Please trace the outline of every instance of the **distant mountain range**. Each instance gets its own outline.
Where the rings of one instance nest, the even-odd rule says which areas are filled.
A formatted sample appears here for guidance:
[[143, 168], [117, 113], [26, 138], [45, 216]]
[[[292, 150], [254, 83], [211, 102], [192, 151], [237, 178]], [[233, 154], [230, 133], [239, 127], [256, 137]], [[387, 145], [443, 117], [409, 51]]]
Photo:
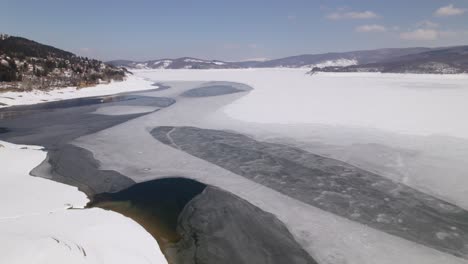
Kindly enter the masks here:
[[231, 68], [240, 68], [235, 64], [237, 63], [219, 61], [217, 60], [206, 60], [188, 57], [182, 57], [184, 58], [172, 59], [162, 59], [140, 62], [125, 60], [120, 60], [108, 61], [107, 63], [114, 66], [119, 67], [125, 67], [131, 69], [208, 69]]
[[78, 86], [76, 87], [90, 86], [104, 81], [117, 80], [122, 80], [125, 76], [125, 70], [104, 63], [98, 60], [77, 56], [75, 54], [46, 45], [24, 38], [0, 34], [0, 92], [9, 91], [22, 91], [36, 89], [48, 89], [56, 87]]
[[132, 69], [197, 69], [238, 68], [272, 68], [276, 67], [297, 68], [312, 68], [318, 66], [326, 67], [329, 66], [346, 66], [371, 63], [375, 63], [394, 58], [407, 55], [415, 54], [432, 50], [429, 48], [403, 48], [399, 49], [382, 49], [334, 53], [314, 54], [307, 54], [282, 58], [278, 59], [263, 61], [252, 61], [230, 62], [215, 60], [207, 60], [187, 57], [175, 59], [162, 59], [138, 62], [126, 60], [117, 60], [106, 62], [112, 65]]
[[317, 68], [312, 69], [312, 72], [322, 71], [329, 72], [371, 72], [394, 73], [424, 73], [447, 74], [453, 74], [468, 73], [468, 46], [458, 46], [460, 47], [439, 48], [428, 50], [428, 51], [405, 55], [394, 58], [388, 58], [379, 62], [359, 64], [360, 65], [352, 65], [344, 67], [329, 67]]
[[131, 69], [225, 69], [248, 68], [306, 68], [313, 69], [313, 72], [321, 71], [334, 72], [360, 72], [364, 71], [375, 72], [424, 73], [461, 73], [468, 72], [468, 67], [466, 66], [468, 45], [463, 47], [435, 48], [426, 48], [422, 47], [408, 48], [396, 48], [343, 52], [316, 54], [307, 54], [264, 61], [255, 61], [229, 62], [217, 60], [207, 60], [187, 57], [175, 59], [164, 59], [139, 62], [124, 60], [108, 61], [109, 64], [120, 67], [125, 67]]

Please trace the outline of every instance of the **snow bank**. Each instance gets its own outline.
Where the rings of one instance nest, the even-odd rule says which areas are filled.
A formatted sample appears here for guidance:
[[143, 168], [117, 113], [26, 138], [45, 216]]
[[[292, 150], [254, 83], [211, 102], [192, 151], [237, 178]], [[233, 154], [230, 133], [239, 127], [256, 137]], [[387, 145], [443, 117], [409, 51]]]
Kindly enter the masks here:
[[[152, 85], [153, 83], [139, 77], [133, 76], [129, 76], [125, 81], [119, 82], [112, 82], [109, 84], [101, 84], [91, 87], [77, 89], [76, 87], [70, 87], [48, 91], [17, 92], [10, 92], [0, 93], [0, 107], [12, 106], [13, 105], [20, 105], [41, 103], [49, 101], [53, 101], [85, 97], [99, 96], [132, 91], [155, 89], [158, 87]], [[5, 103], [5, 106], [1, 105]]]
[[0, 219], [20, 217], [26, 215], [40, 214], [46, 212], [62, 211], [69, 206], [80, 207], [86, 204], [88, 200], [85, 194], [78, 192], [76, 188], [62, 184], [53, 182], [45, 179], [29, 176], [29, 171], [43, 161], [46, 156], [46, 152], [42, 151], [40, 147], [32, 146], [14, 145], [0, 140], [0, 144], [4, 147], [0, 147], [0, 165], [1, 171], [0, 182], [0, 186], [8, 186], [8, 188], [3, 188], [0, 194], [0, 202], [2, 210], [0, 212]]
[[157, 242], [145, 230], [132, 220], [115, 213], [99, 209], [83, 209], [65, 210], [70, 207], [82, 208], [88, 201], [85, 195], [79, 192], [76, 188], [40, 178], [36, 178], [28, 175], [32, 169], [45, 159], [46, 153], [40, 147], [15, 145], [0, 141], [0, 184], [3, 188], [0, 194], [0, 245], [1, 250], [0, 263], [48, 263], [167, 263], [158, 246]]

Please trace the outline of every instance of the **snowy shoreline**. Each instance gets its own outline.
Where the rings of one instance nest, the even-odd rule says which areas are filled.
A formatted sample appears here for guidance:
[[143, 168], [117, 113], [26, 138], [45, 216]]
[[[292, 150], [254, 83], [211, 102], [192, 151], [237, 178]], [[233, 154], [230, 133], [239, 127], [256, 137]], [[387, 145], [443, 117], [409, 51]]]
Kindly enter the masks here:
[[[1, 263], [71, 263], [151, 263], [158, 264], [167, 262], [156, 241], [147, 231], [132, 219], [111, 211], [96, 208], [84, 209], [89, 201], [86, 195], [75, 187], [30, 175], [31, 170], [43, 162], [47, 154], [40, 146], [17, 145], [0, 140], [0, 165], [1, 171], [0, 184], [7, 187], [0, 195], [0, 203], [3, 210], [0, 214], [0, 245], [7, 253], [0, 256]], [[152, 82], [130, 75], [125, 81], [99, 85], [80, 89], [69, 87], [49, 91], [15, 92], [0, 93], [0, 108], [18, 105], [26, 105], [70, 99], [116, 94], [124, 92], [156, 89]], [[71, 208], [79, 210], [68, 210]]]
[[97, 263], [167, 263], [154, 238], [135, 222], [129, 218], [113, 212], [95, 208], [91, 209], [67, 210], [71, 208], [84, 208], [88, 201], [87, 197], [75, 187], [63, 184], [46, 179], [30, 176], [29, 172], [46, 158], [46, 152], [37, 146], [18, 145], [0, 141], [0, 167], [2, 171], [0, 179], [0, 185], [6, 187], [0, 194], [0, 202], [2, 210], [0, 214], [0, 246], [3, 252], [0, 256], [0, 263]]
[[141, 91], [159, 88], [153, 85], [153, 83], [142, 78], [131, 75], [126, 78], [126, 80], [119, 82], [114, 81], [108, 84], [101, 84], [91, 87], [81, 88], [79, 89], [75, 87], [66, 87], [49, 91], [14, 92], [8, 92], [0, 93], [0, 109], [10, 106], [19, 105], [26, 105], [70, 99], [73, 99], [87, 97], [108, 95], [112, 95], [124, 92]]

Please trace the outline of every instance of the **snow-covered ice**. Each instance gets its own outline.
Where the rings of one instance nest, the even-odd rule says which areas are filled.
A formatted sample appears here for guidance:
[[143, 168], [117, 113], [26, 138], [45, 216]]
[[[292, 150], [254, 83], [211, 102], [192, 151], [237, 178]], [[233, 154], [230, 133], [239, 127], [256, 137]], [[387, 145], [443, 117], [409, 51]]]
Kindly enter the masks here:
[[197, 81], [229, 81], [245, 83], [255, 88], [246, 96], [228, 106], [224, 110], [227, 115], [233, 118], [248, 122], [269, 124], [320, 124], [382, 129], [387, 131], [420, 135], [440, 134], [468, 138], [468, 123], [463, 121], [463, 114], [468, 112], [468, 75], [439, 75], [360, 73], [322, 73], [312, 76], [305, 74], [305, 69], [242, 69], [238, 70], [184, 70], [140, 71], [138, 75], [164, 81], [190, 80]]

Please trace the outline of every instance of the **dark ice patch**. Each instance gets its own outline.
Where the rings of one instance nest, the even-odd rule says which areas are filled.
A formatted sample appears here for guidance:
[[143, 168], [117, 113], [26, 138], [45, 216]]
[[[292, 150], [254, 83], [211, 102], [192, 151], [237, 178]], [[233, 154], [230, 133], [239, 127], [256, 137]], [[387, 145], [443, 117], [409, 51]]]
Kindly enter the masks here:
[[178, 230], [183, 238], [167, 250], [169, 258], [174, 263], [194, 264], [198, 263], [215, 264], [222, 263], [249, 264], [253, 263], [260, 264], [282, 264], [286, 263], [303, 264], [313, 264], [317, 263], [297, 242], [283, 223], [273, 215], [264, 211], [244, 200], [234, 195], [214, 187], [208, 186], [202, 193], [196, 197], [187, 205], [179, 218]]
[[207, 86], [195, 88], [186, 91], [181, 94], [181, 96], [188, 97], [206, 97], [223, 95], [241, 92], [245, 91], [232, 86], [226, 85], [210, 85], [212, 86]]
[[464, 258], [468, 258], [468, 212], [457, 206], [389, 179], [358, 168], [343, 162], [313, 154], [290, 146], [257, 141], [244, 135], [230, 132], [189, 127], [157, 127], [150, 133], [159, 141], [221, 167], [301, 201], [322, 209], [394, 235]]
[[40, 171], [47, 170], [47, 177], [52, 177], [52, 180], [77, 187], [89, 196], [99, 193], [110, 192], [116, 192], [129, 187], [135, 184], [133, 180], [115, 171], [109, 170], [101, 170], [99, 161], [94, 158], [93, 153], [83, 148], [68, 144], [60, 147], [59, 149], [49, 150], [46, 160], [31, 172], [32, 175], [42, 176]]

